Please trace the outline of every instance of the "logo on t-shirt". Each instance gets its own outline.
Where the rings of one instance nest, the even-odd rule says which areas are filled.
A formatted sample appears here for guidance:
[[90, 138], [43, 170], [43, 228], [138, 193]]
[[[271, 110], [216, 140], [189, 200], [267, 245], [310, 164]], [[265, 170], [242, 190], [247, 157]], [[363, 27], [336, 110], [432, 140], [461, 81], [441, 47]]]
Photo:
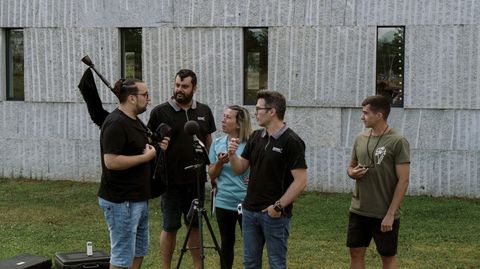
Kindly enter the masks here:
[[201, 116], [197, 117], [197, 120], [201, 121], [205, 121], [205, 117], [199, 117]]
[[282, 153], [283, 148], [282, 150], [282, 148], [272, 147], [272, 151], [279, 152], [277, 153]]
[[378, 148], [375, 150], [375, 155], [377, 158], [377, 164], [381, 164], [381, 163], [387, 152], [385, 146]]

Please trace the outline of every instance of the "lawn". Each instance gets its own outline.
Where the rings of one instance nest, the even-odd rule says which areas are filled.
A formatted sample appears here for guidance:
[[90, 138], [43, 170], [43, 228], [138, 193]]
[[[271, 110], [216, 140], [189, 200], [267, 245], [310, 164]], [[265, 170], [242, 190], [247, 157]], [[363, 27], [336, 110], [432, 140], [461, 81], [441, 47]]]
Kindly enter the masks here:
[[[98, 183], [61, 181], [10, 180], [0, 179], [0, 237], [2, 241], [0, 252], [0, 260], [24, 253], [53, 257], [55, 252], [85, 251], [85, 242], [92, 241], [94, 250], [109, 250], [107, 230], [102, 213], [97, 204], [96, 195]], [[480, 268], [480, 230], [478, 226], [480, 218], [480, 200], [475, 199], [418, 197], [407, 196], [403, 204], [398, 260], [400, 268]], [[295, 204], [291, 235], [289, 241], [289, 253], [288, 260], [289, 268], [348, 268], [348, 251], [345, 245], [346, 229], [350, 196], [346, 194], [334, 194], [307, 192], [301, 196]], [[159, 235], [161, 228], [161, 215], [159, 211], [159, 199], [153, 199], [150, 204], [150, 231], [151, 235], [150, 254], [145, 259], [143, 268], [159, 268]], [[373, 241], [367, 255], [367, 268], [380, 268], [380, 263]], [[205, 268], [218, 268], [218, 256], [214, 250], [206, 249]], [[241, 268], [241, 238], [238, 234], [234, 268]], [[177, 238], [177, 249], [179, 250], [185, 237], [185, 229], [181, 228]], [[188, 253], [183, 259], [182, 268], [191, 268], [191, 259]], [[211, 246], [212, 242], [205, 224], [204, 227], [205, 245]], [[215, 234], [219, 240], [215, 219], [209, 215]], [[175, 265], [179, 255], [178, 251], [173, 255]]]

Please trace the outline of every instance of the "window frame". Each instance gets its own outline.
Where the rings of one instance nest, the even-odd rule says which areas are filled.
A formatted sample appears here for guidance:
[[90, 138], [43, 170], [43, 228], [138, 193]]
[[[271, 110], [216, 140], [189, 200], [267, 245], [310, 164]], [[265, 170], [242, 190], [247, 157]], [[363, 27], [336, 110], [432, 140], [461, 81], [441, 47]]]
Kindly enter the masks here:
[[[247, 72], [248, 64], [248, 49], [246, 45], [246, 32], [253, 29], [266, 29], [267, 31], [267, 38], [266, 51], [265, 51], [267, 59], [266, 64], [266, 89], [268, 86], [268, 62], [269, 64], [268, 55], [268, 45], [269, 41], [268, 39], [269, 31], [269, 27], [244, 27], [243, 30], [243, 65], [243, 104], [246, 105], [254, 105], [256, 104], [256, 100], [249, 100], [247, 99], [248, 87], [248, 70]], [[261, 87], [257, 90], [260, 90], [265, 89]], [[262, 58], [262, 56], [259, 57]]]
[[[4, 65], [5, 71], [5, 101], [25, 101], [25, 58], [24, 35], [24, 28], [5, 28], [4, 34], [5, 40], [5, 67]], [[22, 72], [23, 76], [22, 78], [23, 82], [23, 86], [22, 90], [23, 96], [19, 97], [14, 95], [14, 81], [13, 83], [14, 77], [14, 73], [13, 69], [14, 67], [14, 63], [11, 42], [11, 33], [16, 30], [21, 30], [22, 34], [22, 44], [23, 48], [22, 49], [23, 53]]]
[[[139, 27], [130, 27], [126, 28], [119, 28], [120, 30], [120, 48], [121, 68], [121, 77], [123, 78], [127, 78], [126, 76], [126, 63], [125, 58], [126, 58], [125, 54], [126, 44], [125, 38], [126, 40], [126, 35], [125, 31], [132, 30], [140, 30], [142, 39], [143, 39], [143, 29]], [[141, 66], [140, 71], [141, 77], [135, 77], [135, 79], [139, 79], [142, 80], [143, 78], [143, 62], [142, 64], [143, 58], [143, 42], [141, 39], [140, 44], [141, 56]], [[128, 78], [132, 79], [134, 78], [129, 77]]]
[[400, 90], [402, 94], [400, 103], [394, 104], [393, 101], [389, 99], [392, 107], [396, 107], [403, 108], [405, 104], [405, 47], [406, 33], [406, 29], [405, 25], [381, 25], [376, 27], [376, 40], [375, 45], [376, 43], [375, 56], [375, 94], [379, 94], [379, 89], [377, 81], [377, 78], [379, 74], [378, 69], [378, 64], [379, 34], [379, 28], [402, 28], [403, 38], [402, 47], [401, 45], [400, 53], [402, 54], [401, 58], [402, 62], [402, 67], [401, 72], [397, 72], [401, 75], [401, 88]]

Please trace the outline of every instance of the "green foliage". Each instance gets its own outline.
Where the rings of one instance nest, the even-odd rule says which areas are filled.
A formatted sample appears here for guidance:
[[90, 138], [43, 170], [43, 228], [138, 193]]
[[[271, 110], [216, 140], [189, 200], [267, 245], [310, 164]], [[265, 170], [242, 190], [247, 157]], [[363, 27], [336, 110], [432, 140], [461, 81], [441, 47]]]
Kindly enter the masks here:
[[[90, 183], [66, 181], [12, 180], [0, 179], [0, 237], [3, 241], [0, 250], [0, 260], [24, 253], [53, 257], [55, 252], [85, 251], [85, 242], [92, 241], [95, 249], [109, 250], [108, 233], [102, 213], [97, 203], [96, 193], [99, 183]], [[403, 213], [401, 223], [398, 262], [400, 268], [480, 268], [480, 235], [477, 224], [480, 217], [480, 200], [470, 199], [419, 197], [406, 197], [403, 206]], [[309, 192], [301, 196], [295, 204], [289, 247], [288, 263], [290, 268], [348, 268], [349, 261], [348, 250], [345, 245], [350, 195]], [[159, 211], [159, 199], [153, 199], [150, 204], [150, 253], [145, 259], [143, 268], [159, 268], [159, 236], [161, 228], [161, 215]], [[367, 254], [367, 268], [381, 268], [380, 259], [372, 242]], [[218, 256], [214, 250], [206, 249], [205, 268], [218, 268]], [[237, 228], [236, 258], [233, 268], [242, 268], [241, 235]], [[181, 246], [185, 237], [185, 229], [183, 227], [177, 236], [177, 251], [174, 255], [174, 264], [176, 264]], [[191, 258], [187, 252], [182, 262], [182, 268], [191, 268]], [[204, 223], [205, 246], [214, 246]], [[218, 241], [220, 240], [215, 218], [209, 217]], [[264, 254], [264, 268], [267, 268], [267, 260]]]

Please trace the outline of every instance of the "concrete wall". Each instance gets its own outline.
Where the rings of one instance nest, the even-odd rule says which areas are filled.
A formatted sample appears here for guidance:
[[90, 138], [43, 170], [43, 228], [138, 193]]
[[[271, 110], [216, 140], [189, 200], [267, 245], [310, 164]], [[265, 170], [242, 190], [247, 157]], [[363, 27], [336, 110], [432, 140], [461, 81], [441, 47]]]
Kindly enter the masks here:
[[[207, 0], [2, 0], [0, 4], [0, 28], [25, 27], [25, 102], [5, 101], [5, 90], [0, 94], [0, 176], [54, 179], [99, 180], [100, 168], [98, 140], [99, 130], [91, 121], [76, 86], [85, 68], [80, 59], [88, 53], [100, 71], [113, 83], [120, 75], [119, 27], [143, 27], [143, 74], [152, 94], [152, 105], [162, 102], [171, 94], [173, 77], [179, 68], [191, 68], [197, 72], [199, 79], [198, 99], [212, 106], [219, 127], [223, 106], [230, 104], [243, 104], [243, 27], [269, 27], [269, 87], [281, 91], [288, 99], [286, 122], [303, 137], [307, 145], [307, 160], [309, 167], [309, 189], [333, 192], [350, 192], [353, 182], [344, 174], [354, 137], [363, 127], [360, 121], [360, 103], [365, 96], [375, 93], [376, 27], [380, 25], [405, 25], [405, 107], [393, 109], [389, 123], [405, 134], [412, 147], [412, 161], [410, 194], [421, 195], [480, 197], [480, 85], [480, 15], [480, 2], [473, 0], [386, 0], [269, 0], [265, 1]], [[115, 97], [97, 80], [101, 97], [109, 110], [115, 107]], [[0, 64], [0, 85], [5, 86], [4, 64]], [[0, 32], [0, 47], [4, 47], [4, 33]], [[4, 49], [0, 49], [0, 60], [4, 62]], [[147, 121], [149, 110], [142, 118]]]

